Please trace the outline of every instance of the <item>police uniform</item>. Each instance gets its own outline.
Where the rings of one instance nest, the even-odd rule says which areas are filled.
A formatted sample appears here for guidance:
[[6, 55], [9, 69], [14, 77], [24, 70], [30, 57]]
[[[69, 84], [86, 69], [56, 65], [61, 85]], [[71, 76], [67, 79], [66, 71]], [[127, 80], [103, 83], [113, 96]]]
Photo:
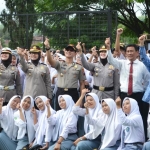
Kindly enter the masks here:
[[[18, 70], [16, 66], [10, 64], [7, 68], [5, 67], [3, 63], [0, 63], [0, 97], [3, 98], [4, 98], [4, 105], [9, 102], [9, 101], [14, 95], [18, 95], [22, 96], [22, 87], [20, 79], [20, 75]], [[3, 48], [2, 51], [2, 53], [7, 53], [11, 54], [11, 49], [7, 48]]]
[[58, 77], [57, 85], [58, 89], [56, 93], [56, 110], [60, 109], [58, 103], [57, 99], [59, 95], [67, 94], [71, 96], [73, 99], [75, 103], [79, 98], [78, 89], [77, 91], [78, 85], [78, 81], [81, 82], [79, 81], [83, 81], [87, 78], [85, 78], [84, 70], [82, 66], [74, 62], [70, 65], [69, 65], [65, 62], [59, 62], [57, 61], [55, 66], [54, 67], [58, 72], [58, 74], [57, 79]]
[[[22, 65], [22, 69], [25, 73], [26, 75], [25, 79], [24, 96], [29, 95], [33, 97], [34, 98], [40, 95], [43, 95], [51, 99], [52, 99], [52, 93], [51, 86], [50, 73], [48, 68], [45, 64], [39, 63], [38, 63], [36, 67], [32, 62], [25, 62], [25, 59], [22, 57], [20, 57], [20, 64]], [[41, 50], [36, 49], [36, 47], [33, 48], [35, 49], [30, 49], [30, 52], [37, 52], [37, 53], [41, 51]]]
[[[87, 62], [83, 54], [81, 54], [81, 59], [83, 67], [88, 70], [92, 72], [93, 72], [93, 87], [92, 92], [97, 94], [100, 100], [105, 98], [109, 98], [116, 99], [118, 97], [119, 93], [119, 85], [120, 87], [119, 81], [119, 77], [118, 70], [116, 69], [111, 65], [107, 62], [107, 64], [105, 65], [102, 64], [101, 61], [96, 63], [91, 63]], [[107, 49], [102, 49], [105, 50]]]

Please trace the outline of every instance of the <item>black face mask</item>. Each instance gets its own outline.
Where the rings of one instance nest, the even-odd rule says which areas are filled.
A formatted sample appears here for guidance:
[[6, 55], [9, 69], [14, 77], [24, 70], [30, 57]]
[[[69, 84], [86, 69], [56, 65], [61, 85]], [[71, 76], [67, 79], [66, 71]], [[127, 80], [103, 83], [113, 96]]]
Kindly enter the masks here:
[[37, 66], [41, 57], [41, 53], [38, 53], [38, 58], [35, 60], [31, 60], [32, 63], [36, 66]]
[[107, 57], [103, 59], [100, 58], [100, 60], [104, 67], [108, 62], [107, 59]]
[[9, 58], [6, 60], [1, 60], [1, 61], [6, 68], [11, 64], [12, 60], [12, 56], [13, 55], [9, 54]]

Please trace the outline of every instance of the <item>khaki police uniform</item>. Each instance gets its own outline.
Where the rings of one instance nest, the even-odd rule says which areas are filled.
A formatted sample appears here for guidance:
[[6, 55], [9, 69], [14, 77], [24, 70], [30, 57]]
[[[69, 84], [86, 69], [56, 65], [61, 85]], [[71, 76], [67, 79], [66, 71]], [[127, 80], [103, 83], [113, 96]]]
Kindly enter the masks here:
[[98, 96], [100, 100], [105, 98], [109, 98], [116, 99], [118, 97], [119, 93], [119, 86], [120, 88], [119, 79], [119, 75], [118, 70], [113, 67], [113, 66], [108, 63], [104, 66], [103, 65], [101, 62], [93, 63], [88, 63], [83, 54], [81, 54], [81, 59], [83, 67], [88, 70], [92, 72], [93, 72], [93, 87], [92, 92], [98, 95]]
[[10, 98], [14, 96], [14, 95], [18, 95], [22, 96], [22, 87], [20, 79], [20, 74], [16, 66], [10, 64], [7, 68], [1, 63], [0, 64], [0, 97], [3, 98], [4, 98], [4, 102], [9, 102]]
[[25, 79], [25, 83], [24, 96], [29, 95], [30, 95], [34, 98], [40, 95], [42, 95], [46, 96], [51, 99], [52, 97], [51, 82], [50, 77], [50, 73], [48, 67], [44, 64], [38, 63], [38, 65], [36, 66], [31, 62], [25, 62], [24, 58], [21, 57], [20, 60], [20, 64], [22, 65], [22, 69], [25, 73], [26, 75]]
[[78, 100], [79, 96], [77, 88], [78, 88], [78, 82], [83, 81], [86, 79], [84, 72], [84, 70], [82, 66], [74, 62], [73, 63], [69, 65], [65, 62], [59, 62], [57, 61], [55, 66], [54, 67], [58, 72], [58, 77], [57, 75], [58, 80], [57, 81], [57, 85], [58, 89], [56, 93], [56, 110], [60, 109], [58, 104], [58, 100], [57, 99], [59, 95], [67, 94], [71, 96], [73, 99], [75, 103]]

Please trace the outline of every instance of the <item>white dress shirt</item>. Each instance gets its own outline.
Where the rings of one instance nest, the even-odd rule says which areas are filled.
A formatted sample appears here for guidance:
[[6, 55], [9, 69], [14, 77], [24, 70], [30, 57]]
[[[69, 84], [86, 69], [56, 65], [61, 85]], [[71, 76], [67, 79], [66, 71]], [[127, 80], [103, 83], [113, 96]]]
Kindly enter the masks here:
[[[148, 82], [150, 78], [150, 74], [145, 66], [142, 62], [137, 59], [134, 61], [133, 62], [133, 93], [140, 92], [144, 92], [148, 84]], [[108, 62], [111, 64], [120, 71], [120, 85], [121, 83], [120, 88], [122, 93], [123, 92], [127, 93], [128, 91], [128, 84], [129, 76], [130, 66], [130, 62], [127, 58], [127, 60], [118, 60], [112, 57], [114, 56], [112, 54], [110, 49], [108, 52]]]

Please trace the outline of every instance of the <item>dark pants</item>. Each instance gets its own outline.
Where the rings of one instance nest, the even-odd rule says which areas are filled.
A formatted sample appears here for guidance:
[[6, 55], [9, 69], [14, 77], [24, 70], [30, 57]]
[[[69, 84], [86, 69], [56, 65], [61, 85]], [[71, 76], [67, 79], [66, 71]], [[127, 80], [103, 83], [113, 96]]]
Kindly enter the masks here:
[[55, 101], [56, 107], [56, 111], [59, 110], [60, 110], [60, 108], [58, 102], [58, 96], [61, 95], [67, 94], [71, 96], [74, 102], [76, 103], [79, 98], [79, 95], [77, 89], [68, 89], [68, 91], [64, 91], [64, 89], [62, 88], [58, 88], [57, 92], [56, 93], [56, 97]]
[[137, 101], [139, 108], [143, 121], [145, 136], [146, 141], [147, 139], [147, 121], [149, 109], [149, 104], [143, 101], [142, 102], [142, 98], [144, 94], [143, 92], [139, 92], [131, 94], [130, 96], [125, 93], [121, 92], [120, 95], [121, 101], [122, 99], [122, 102], [125, 97], [129, 97], [135, 99]]

